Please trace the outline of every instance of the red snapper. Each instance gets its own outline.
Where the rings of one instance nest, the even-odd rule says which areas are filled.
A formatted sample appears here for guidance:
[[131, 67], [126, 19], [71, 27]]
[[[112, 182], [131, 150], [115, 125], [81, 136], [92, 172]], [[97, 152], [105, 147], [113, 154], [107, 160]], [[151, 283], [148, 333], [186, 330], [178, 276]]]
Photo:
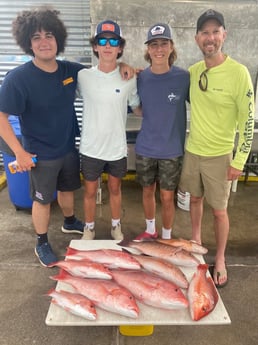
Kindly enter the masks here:
[[64, 282], [69, 284], [79, 293], [85, 296], [91, 300], [95, 305], [102, 309], [125, 316], [133, 318], [137, 318], [139, 314], [139, 308], [132, 293], [125, 288], [119, 285], [113, 281], [100, 279], [89, 279], [85, 278], [75, 277], [66, 272], [62, 270], [58, 275], [50, 277], [51, 279]]
[[190, 282], [188, 290], [188, 296], [190, 311], [191, 316], [192, 320], [197, 321], [210, 313], [215, 307], [218, 301], [218, 294], [215, 286], [213, 281], [211, 277], [207, 277], [208, 264], [201, 264], [197, 266], [197, 270], [194, 274]]
[[166, 280], [154, 275], [143, 271], [119, 270], [113, 270], [112, 272], [114, 280], [120, 285], [125, 287], [141, 302], [148, 305], [159, 308], [168, 309], [180, 309], [188, 307], [188, 301], [178, 286]]

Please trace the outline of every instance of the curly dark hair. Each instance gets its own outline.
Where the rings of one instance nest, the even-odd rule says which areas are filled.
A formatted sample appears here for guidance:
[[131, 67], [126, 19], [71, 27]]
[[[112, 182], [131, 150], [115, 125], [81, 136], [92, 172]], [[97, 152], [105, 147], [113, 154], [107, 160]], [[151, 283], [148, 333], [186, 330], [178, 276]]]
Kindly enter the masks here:
[[[176, 48], [175, 48], [173, 40], [169, 40], [171, 41], [171, 44], [173, 48], [173, 50], [169, 56], [168, 61], [170, 68], [175, 61], [176, 61], [177, 57], [177, 55]], [[151, 64], [152, 62], [150, 55], [146, 49], [146, 51], [144, 55], [144, 59]]]
[[38, 31], [44, 30], [53, 34], [56, 40], [57, 44], [57, 56], [60, 52], [64, 52], [66, 41], [67, 35], [67, 31], [65, 26], [58, 16], [60, 12], [50, 7], [46, 6], [42, 6], [31, 10], [25, 10], [18, 14], [16, 18], [12, 24], [12, 32], [15, 39], [17, 43], [25, 53], [29, 55], [34, 56], [34, 54], [31, 48], [31, 39], [34, 33]]
[[[97, 38], [98, 37], [95, 36], [91, 37], [89, 41], [91, 45], [93, 50], [93, 54], [98, 58], [99, 58], [99, 53], [94, 50], [94, 46], [97, 45]], [[122, 58], [124, 48], [126, 43], [126, 40], [124, 38], [120, 38], [120, 42], [119, 47], [121, 48], [121, 52], [119, 53], [118, 54], [117, 58], [118, 60], [121, 56]]]

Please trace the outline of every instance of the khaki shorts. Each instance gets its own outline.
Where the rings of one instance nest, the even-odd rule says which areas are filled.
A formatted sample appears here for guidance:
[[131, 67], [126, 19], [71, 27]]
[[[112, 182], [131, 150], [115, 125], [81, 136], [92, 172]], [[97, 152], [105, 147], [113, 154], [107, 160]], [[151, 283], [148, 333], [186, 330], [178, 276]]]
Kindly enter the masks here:
[[227, 181], [227, 171], [232, 159], [232, 154], [214, 157], [207, 157], [196, 155], [186, 151], [184, 156], [183, 165], [179, 187], [183, 192], [189, 192], [192, 196], [199, 197], [204, 196], [211, 207], [217, 210], [222, 210], [227, 208], [231, 185], [231, 181]]

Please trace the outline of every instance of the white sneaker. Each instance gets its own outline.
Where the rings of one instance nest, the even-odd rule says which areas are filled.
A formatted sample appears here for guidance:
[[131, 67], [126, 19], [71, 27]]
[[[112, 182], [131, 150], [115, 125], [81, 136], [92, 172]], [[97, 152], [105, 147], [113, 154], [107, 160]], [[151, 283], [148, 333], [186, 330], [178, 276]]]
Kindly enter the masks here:
[[120, 240], [120, 241], [124, 239], [124, 236], [121, 230], [121, 225], [120, 223], [114, 227], [111, 228], [111, 237], [115, 240]]
[[83, 240], [93, 240], [95, 237], [95, 230], [93, 229], [89, 229], [89, 228], [85, 226], [84, 229], [83, 236], [80, 238]]

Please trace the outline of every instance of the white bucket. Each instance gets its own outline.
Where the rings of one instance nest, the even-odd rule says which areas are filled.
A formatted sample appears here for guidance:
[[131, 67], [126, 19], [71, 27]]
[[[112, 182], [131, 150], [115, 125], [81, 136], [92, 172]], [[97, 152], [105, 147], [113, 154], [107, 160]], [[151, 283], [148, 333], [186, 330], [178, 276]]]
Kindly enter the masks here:
[[177, 206], [181, 209], [186, 211], [190, 211], [190, 193], [188, 192], [183, 192], [179, 190], [178, 189], [177, 196]]

